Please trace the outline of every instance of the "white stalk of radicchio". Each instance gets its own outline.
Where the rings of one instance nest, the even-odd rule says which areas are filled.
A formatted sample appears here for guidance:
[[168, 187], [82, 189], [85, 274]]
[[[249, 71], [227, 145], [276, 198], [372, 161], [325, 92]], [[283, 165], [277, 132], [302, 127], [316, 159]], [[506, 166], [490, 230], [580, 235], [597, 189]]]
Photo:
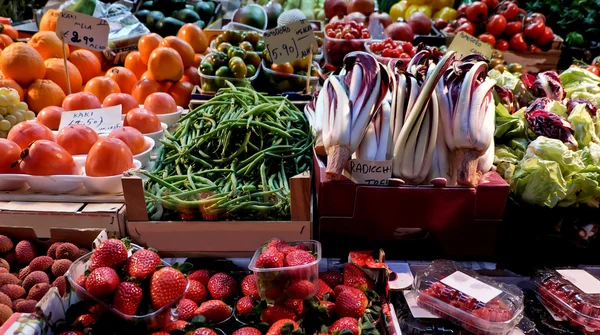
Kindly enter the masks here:
[[565, 97], [565, 91], [560, 79], [557, 73], [553, 71], [547, 71], [538, 74], [533, 84], [534, 94], [537, 97], [545, 97], [549, 98], [553, 100], [562, 101]]

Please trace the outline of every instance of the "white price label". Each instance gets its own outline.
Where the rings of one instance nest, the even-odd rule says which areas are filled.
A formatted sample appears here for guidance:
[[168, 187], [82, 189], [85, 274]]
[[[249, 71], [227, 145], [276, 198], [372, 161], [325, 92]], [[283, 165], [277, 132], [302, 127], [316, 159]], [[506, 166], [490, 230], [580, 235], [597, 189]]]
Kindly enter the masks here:
[[67, 44], [81, 47], [86, 49], [102, 51], [106, 48], [108, 41], [108, 37], [110, 29], [108, 22], [102, 19], [79, 13], [63, 10], [59, 15], [56, 26], [56, 35]]
[[111, 106], [112, 107], [75, 111], [63, 112], [61, 118], [59, 129], [75, 124], [80, 124], [85, 125], [91, 128], [99, 134], [108, 133], [122, 126], [121, 113], [121, 105]]
[[436, 319], [440, 317], [419, 306], [417, 302], [417, 292], [413, 290], [405, 290], [403, 292], [405, 299], [413, 317], [416, 318], [434, 318]]
[[377, 185], [388, 185], [388, 180], [392, 175], [392, 160], [380, 161], [374, 161], [353, 159], [348, 162], [346, 169], [351, 180], [358, 184]]
[[304, 58], [314, 51], [318, 50], [317, 42], [309, 20], [300, 20], [284, 26], [280, 26], [264, 32], [265, 46], [273, 63], [277, 64], [281, 64]]
[[490, 59], [492, 54], [492, 48], [490, 44], [483, 42], [477, 38], [462, 31], [457, 33], [454, 39], [448, 48], [450, 50], [456, 51], [457, 55], [456, 56], [457, 58], [461, 58], [464, 56], [472, 54], [478, 54], [486, 58], [486, 59]]
[[556, 271], [560, 274], [567, 280], [585, 293], [588, 294], [600, 294], [600, 281], [595, 277], [586, 271], [581, 269], [562, 269]]
[[442, 283], [451, 287], [480, 301], [484, 303], [488, 302], [502, 293], [502, 291], [483, 282], [465, 274], [463, 272], [457, 271], [441, 280]]

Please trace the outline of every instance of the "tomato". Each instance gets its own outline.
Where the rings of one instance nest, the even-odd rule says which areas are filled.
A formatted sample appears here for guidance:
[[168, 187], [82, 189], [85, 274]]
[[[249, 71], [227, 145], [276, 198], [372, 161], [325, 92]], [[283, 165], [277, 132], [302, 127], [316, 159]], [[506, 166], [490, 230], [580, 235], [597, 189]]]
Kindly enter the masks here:
[[458, 7], [457, 12], [458, 17], [462, 17], [466, 16], [466, 11], [468, 7], [468, 5], [464, 3]]
[[49, 176], [50, 175], [72, 175], [76, 173], [75, 164], [71, 155], [63, 148], [55, 142], [47, 140], [37, 140], [31, 144], [31, 146], [27, 150], [22, 153], [22, 160], [20, 163], [20, 168], [23, 173], [31, 175]]
[[95, 143], [87, 156], [85, 165], [86, 175], [94, 177], [102, 177], [119, 175], [128, 170], [135, 167], [133, 160], [133, 154], [125, 142], [117, 138], [104, 138]]
[[19, 123], [10, 130], [8, 134], [7, 139], [13, 141], [23, 149], [27, 148], [33, 141], [37, 140], [46, 139], [44, 140], [54, 141], [54, 135], [50, 129], [44, 125], [40, 123], [27, 121]]
[[482, 34], [478, 36], [478, 39], [482, 41], [483, 42], [490, 44], [493, 49], [496, 43], [496, 39], [493, 35], [489, 34]]
[[457, 22], [457, 26], [459, 26], [465, 23], [470, 22], [466, 17], [462, 17], [460, 18], [455, 22]]
[[544, 31], [543, 33], [539, 35], [535, 41], [538, 46], [543, 46], [554, 41], [554, 36], [553, 32], [551, 28], [546, 26]]
[[522, 65], [518, 63], [512, 63], [508, 65], [507, 70], [512, 73], [523, 73], [524, 69]]
[[8, 139], [0, 138], [0, 152], [2, 152], [2, 155], [0, 155], [0, 174], [16, 174], [20, 173], [20, 169], [18, 162], [13, 168], [12, 164], [16, 162], [20, 159], [21, 149], [16, 143]]
[[533, 53], [541, 52], [542, 51], [541, 48], [540, 48], [534, 44], [533, 44], [529, 46], [529, 51]]
[[467, 7], [466, 11], [466, 15], [468, 20], [474, 23], [477, 23], [482, 22], [486, 20], [488, 16], [488, 9], [487, 5], [482, 2], [478, 1], [476, 1]]
[[495, 66], [494, 67], [493, 69], [498, 71], [502, 73], [506, 70], [506, 68], [503, 64], [499, 64]]
[[391, 58], [393, 57], [393, 53], [392, 49], [384, 49], [381, 54], [382, 57], [386, 57]]
[[515, 50], [518, 51], [523, 52], [528, 50], [528, 46], [524, 38], [524, 37], [523, 33], [516, 33], [510, 40], [510, 47]]
[[493, 9], [497, 7], [499, 4], [499, 0], [482, 0], [483, 3], [486, 4], [489, 9]]
[[500, 15], [493, 15], [489, 20], [487, 24], [486, 23], [486, 28], [487, 32], [495, 36], [499, 36], [503, 33], [506, 28], [507, 24], [507, 22], [504, 16]]
[[459, 26], [455, 31], [458, 32], [463, 31], [471, 35], [474, 35], [476, 29], [474, 24], [470, 22], [468, 22]]
[[293, 74], [294, 72], [294, 68], [288, 63], [278, 64], [274, 64], [274, 62], [271, 66], [271, 70], [272, 70], [276, 72], [287, 74]]
[[414, 47], [411, 42], [406, 42], [402, 44], [402, 48], [404, 52], [408, 53], [412, 52]]
[[591, 65], [598, 67], [600, 67], [600, 56], [598, 56], [594, 58]]
[[597, 76], [600, 76], [600, 68], [599, 68], [595, 66], [589, 66], [585, 69], [590, 72], [591, 72]]
[[542, 20], [546, 25], [546, 19], [545, 15], [544, 15], [540, 13], [534, 13], [530, 15], [530, 18], [536, 20], [538, 19]]
[[508, 22], [504, 31], [504, 35], [508, 36], [506, 37], [511, 37], [518, 33], [521, 33], [523, 30], [523, 25], [521, 21], [516, 21], [512, 22]]
[[525, 25], [523, 32], [524, 35], [532, 39], [537, 39], [543, 32], [544, 34], [545, 27], [546, 27], [544, 23], [541, 19], [533, 20], [529, 20], [528, 18], [529, 22]]
[[508, 1], [504, 1], [500, 7], [498, 14], [503, 15], [506, 19], [507, 21], [511, 21], [517, 18], [519, 8], [518, 7], [515, 3]]
[[144, 108], [137, 108], [130, 111], [126, 116], [124, 122], [124, 126], [131, 126], [137, 129], [144, 134], [154, 133], [162, 130], [162, 126], [157, 116], [153, 113], [149, 111]]
[[80, 124], [73, 124], [60, 130], [56, 138], [56, 142], [68, 152], [72, 155], [87, 154], [92, 146], [98, 139], [96, 132], [87, 126]]
[[505, 40], [499, 39], [501, 40], [497, 40], [495, 47], [498, 50], [505, 51], [509, 49], [509, 42]]
[[114, 130], [107, 136], [110, 138], [117, 138], [123, 141], [131, 150], [133, 155], [136, 155], [143, 152], [148, 149], [143, 135], [140, 131], [132, 127], [127, 126], [125, 127], [121, 127]]

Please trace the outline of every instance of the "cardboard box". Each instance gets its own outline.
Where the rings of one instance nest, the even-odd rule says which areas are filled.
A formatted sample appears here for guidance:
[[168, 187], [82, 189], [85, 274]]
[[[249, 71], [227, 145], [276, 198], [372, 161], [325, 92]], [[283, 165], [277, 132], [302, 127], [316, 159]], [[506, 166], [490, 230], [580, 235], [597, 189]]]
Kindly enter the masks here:
[[52, 238], [53, 232], [72, 229], [91, 229], [97, 232], [105, 229], [110, 236], [122, 237], [126, 236], [125, 225], [125, 206], [121, 203], [64, 203], [42, 202], [25, 202], [11, 201], [9, 202], [0, 202], [0, 226], [28, 228], [32, 230], [36, 238]]
[[156, 249], [163, 256], [179, 257], [183, 256], [190, 257], [204, 256], [223, 257], [250, 257], [255, 251], [257, 247], [272, 237], [276, 237], [286, 240], [308, 240], [312, 238], [310, 195], [311, 178], [308, 172], [300, 175], [290, 178], [291, 200], [291, 221], [153, 221], [149, 221], [146, 209], [143, 191], [142, 180], [136, 177], [126, 177], [122, 179], [128, 218], [126, 225], [129, 236], [134, 243]]

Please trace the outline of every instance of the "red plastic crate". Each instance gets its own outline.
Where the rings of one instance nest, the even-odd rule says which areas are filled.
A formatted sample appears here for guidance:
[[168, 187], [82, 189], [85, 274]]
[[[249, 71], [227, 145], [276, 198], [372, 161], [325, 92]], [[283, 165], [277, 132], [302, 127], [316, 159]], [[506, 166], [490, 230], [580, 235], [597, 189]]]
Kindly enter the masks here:
[[314, 155], [316, 202], [316, 224], [315, 233], [324, 246], [331, 246], [323, 249], [325, 254], [332, 250], [367, 247], [383, 247], [387, 254], [396, 254], [401, 257], [437, 258], [442, 257], [461, 257], [473, 259], [488, 259], [494, 254], [497, 239], [510, 187], [496, 172], [490, 172], [484, 175], [476, 188], [425, 186], [375, 186], [359, 185], [344, 177], [339, 181], [328, 181], [325, 176], [325, 165], [322, 160]]

